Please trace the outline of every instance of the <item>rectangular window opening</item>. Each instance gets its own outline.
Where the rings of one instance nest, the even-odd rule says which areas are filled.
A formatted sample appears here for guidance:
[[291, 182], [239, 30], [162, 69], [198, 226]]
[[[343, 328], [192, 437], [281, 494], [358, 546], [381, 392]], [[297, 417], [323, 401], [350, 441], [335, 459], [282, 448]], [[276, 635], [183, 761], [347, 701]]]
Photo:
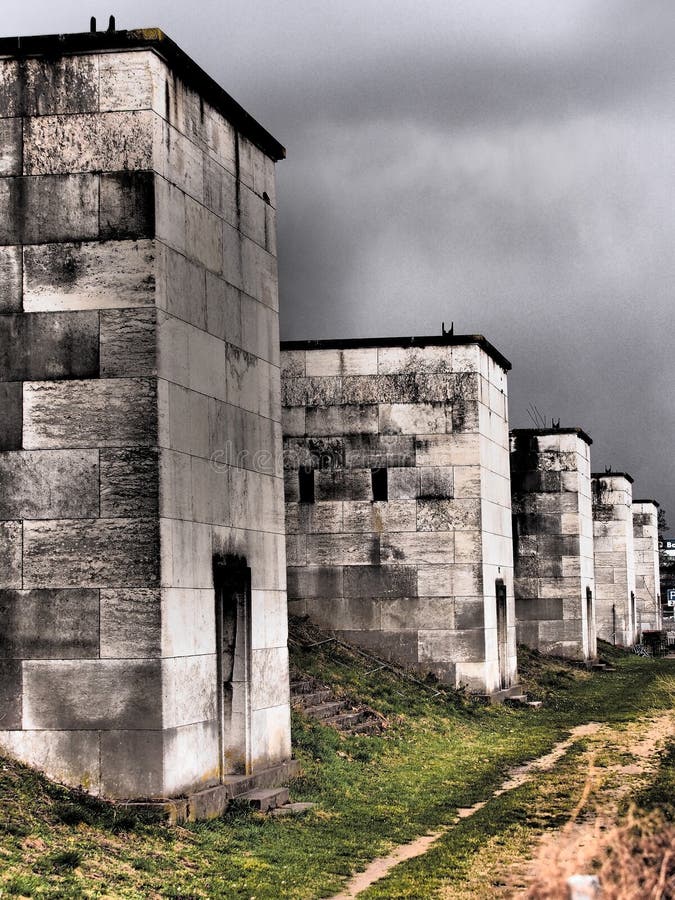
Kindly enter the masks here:
[[315, 503], [315, 487], [314, 470], [301, 465], [298, 472], [299, 478], [299, 494], [301, 503]]
[[373, 501], [388, 501], [388, 473], [386, 468], [373, 468], [371, 472]]

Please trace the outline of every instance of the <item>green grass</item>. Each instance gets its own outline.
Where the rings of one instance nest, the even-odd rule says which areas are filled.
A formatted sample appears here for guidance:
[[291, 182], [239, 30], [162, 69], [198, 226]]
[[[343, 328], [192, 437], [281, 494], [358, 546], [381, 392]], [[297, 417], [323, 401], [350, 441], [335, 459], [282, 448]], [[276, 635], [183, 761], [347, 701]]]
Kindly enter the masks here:
[[[593, 674], [525, 652], [520, 658], [523, 682], [547, 701], [544, 710], [498, 708], [475, 704], [454, 691], [436, 695], [385, 670], [372, 672], [373, 665], [354, 654], [331, 645], [310, 652], [294, 649], [293, 664], [302, 671], [336, 685], [344, 693], [363, 700], [388, 718], [389, 726], [381, 737], [344, 736], [294, 715], [295, 752], [303, 764], [303, 775], [291, 785], [292, 798], [317, 802], [316, 810], [298, 818], [268, 819], [234, 806], [222, 820], [172, 829], [145, 822], [53, 784], [15, 763], [0, 760], [0, 896], [59, 897], [198, 897], [273, 900], [327, 897], [341, 888], [346, 877], [396, 845], [451, 821], [456, 809], [487, 798], [511, 766], [544, 753], [573, 726], [592, 720], [622, 725], [649, 711], [671, 708], [675, 689], [675, 661], [646, 659], [611, 651], [616, 673]], [[368, 892], [367, 897], [431, 897], [444, 878], [464, 878], [476, 848], [514, 830], [547, 828], [566, 812], [575, 795], [572, 775], [561, 780], [567, 764], [561, 764], [555, 776], [544, 776], [491, 802], [488, 807], [446, 834], [424, 858], [405, 864]], [[551, 815], [545, 816], [532, 791], [549, 796]]]

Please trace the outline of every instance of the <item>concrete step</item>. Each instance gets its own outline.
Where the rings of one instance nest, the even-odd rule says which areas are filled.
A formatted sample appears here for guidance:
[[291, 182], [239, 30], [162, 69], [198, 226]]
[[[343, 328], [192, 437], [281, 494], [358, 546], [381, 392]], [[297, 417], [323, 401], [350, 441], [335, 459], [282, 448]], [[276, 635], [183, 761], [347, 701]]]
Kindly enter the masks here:
[[291, 696], [304, 694], [314, 692], [319, 686], [315, 679], [303, 679], [305, 680], [291, 681], [290, 684], [290, 688]]
[[375, 719], [368, 719], [350, 727], [349, 732], [353, 734], [372, 735], [381, 733], [382, 729], [382, 726], [379, 720]]
[[512, 694], [504, 699], [504, 703], [506, 704], [523, 705], [528, 703], [528, 699], [527, 694], [524, 694]]
[[274, 817], [279, 817], [291, 815], [298, 815], [303, 814], [312, 809], [315, 808], [316, 804], [309, 802], [296, 802], [292, 803], [288, 803], [282, 806], [270, 810], [269, 814]]
[[544, 702], [540, 701], [527, 701], [527, 706], [531, 708], [538, 709], [542, 707]]
[[291, 700], [294, 705], [301, 704], [304, 708], [317, 706], [331, 699], [332, 693], [328, 688], [324, 690], [316, 690], [312, 692], [291, 695]]
[[294, 759], [276, 766], [261, 770], [249, 775], [232, 775], [224, 776], [220, 785], [212, 790], [224, 791], [228, 799], [233, 799], [253, 790], [267, 788], [276, 788], [298, 775], [300, 770], [300, 763]]
[[245, 801], [253, 808], [262, 812], [266, 812], [281, 807], [285, 804], [289, 803], [289, 795], [288, 788], [270, 788], [253, 790], [240, 795], [237, 799]]
[[494, 705], [502, 704], [507, 700], [515, 696], [522, 695], [522, 688], [518, 685], [514, 685], [494, 692], [488, 695], [479, 695], [482, 700]]
[[333, 717], [341, 712], [349, 706], [348, 701], [334, 701], [324, 703], [314, 706], [306, 707], [304, 711], [307, 716], [319, 720], [324, 720]]
[[338, 714], [324, 720], [324, 724], [331, 725], [340, 729], [349, 729], [354, 726], [363, 722], [367, 716], [367, 710], [356, 711]]

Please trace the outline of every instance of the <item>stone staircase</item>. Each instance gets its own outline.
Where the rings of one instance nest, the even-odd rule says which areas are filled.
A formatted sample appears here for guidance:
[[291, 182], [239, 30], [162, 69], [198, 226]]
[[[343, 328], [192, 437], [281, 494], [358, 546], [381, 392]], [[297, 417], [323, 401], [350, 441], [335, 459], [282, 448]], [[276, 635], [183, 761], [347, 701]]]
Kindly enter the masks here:
[[310, 677], [304, 677], [291, 681], [291, 703], [294, 708], [302, 711], [305, 716], [335, 728], [343, 733], [356, 734], [379, 734], [386, 726], [386, 721], [371, 709], [363, 704], [355, 704], [348, 699], [336, 697], [329, 687]]

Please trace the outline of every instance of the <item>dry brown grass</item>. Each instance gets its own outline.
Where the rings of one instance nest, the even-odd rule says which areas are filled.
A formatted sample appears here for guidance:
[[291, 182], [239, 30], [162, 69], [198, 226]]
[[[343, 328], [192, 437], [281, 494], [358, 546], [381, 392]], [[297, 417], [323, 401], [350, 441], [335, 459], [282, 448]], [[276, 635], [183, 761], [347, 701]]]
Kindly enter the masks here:
[[656, 815], [646, 816], [632, 811], [621, 825], [608, 827], [600, 820], [596, 821], [592, 837], [581, 846], [574, 839], [574, 825], [553, 850], [549, 845], [546, 868], [540, 867], [540, 875], [524, 896], [531, 900], [559, 900], [568, 896], [567, 879], [574, 874], [594, 874], [599, 877], [603, 900], [666, 900], [675, 897], [675, 826]]

